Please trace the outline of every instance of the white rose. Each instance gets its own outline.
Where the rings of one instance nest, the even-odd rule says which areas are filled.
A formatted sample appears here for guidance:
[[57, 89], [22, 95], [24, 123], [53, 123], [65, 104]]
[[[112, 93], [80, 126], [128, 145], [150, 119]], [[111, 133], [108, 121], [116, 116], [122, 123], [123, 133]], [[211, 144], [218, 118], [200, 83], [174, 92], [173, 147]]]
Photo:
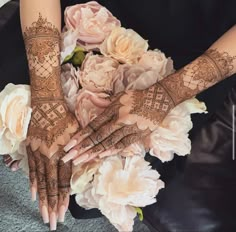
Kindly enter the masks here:
[[19, 149], [20, 143], [26, 139], [28, 127], [30, 121], [32, 109], [30, 107], [30, 87], [26, 85], [20, 85], [8, 84], [0, 94], [0, 154], [8, 154], [13, 153]]

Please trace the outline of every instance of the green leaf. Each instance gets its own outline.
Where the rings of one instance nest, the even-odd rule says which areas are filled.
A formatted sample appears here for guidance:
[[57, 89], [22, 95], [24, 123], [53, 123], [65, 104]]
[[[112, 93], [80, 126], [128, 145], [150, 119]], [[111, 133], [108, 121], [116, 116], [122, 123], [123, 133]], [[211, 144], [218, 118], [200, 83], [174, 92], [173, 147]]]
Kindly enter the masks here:
[[143, 212], [141, 208], [137, 207], [135, 207], [135, 209], [138, 215], [140, 221], [143, 221], [144, 217], [143, 216]]
[[73, 57], [72, 59], [72, 63], [74, 66], [78, 66], [82, 65], [83, 62], [85, 58], [85, 53], [81, 51], [77, 52], [76, 52]]
[[72, 53], [70, 55], [66, 56], [63, 62], [63, 64], [69, 62], [73, 57], [75, 53], [80, 52], [85, 52], [85, 49], [79, 46], [76, 46]]

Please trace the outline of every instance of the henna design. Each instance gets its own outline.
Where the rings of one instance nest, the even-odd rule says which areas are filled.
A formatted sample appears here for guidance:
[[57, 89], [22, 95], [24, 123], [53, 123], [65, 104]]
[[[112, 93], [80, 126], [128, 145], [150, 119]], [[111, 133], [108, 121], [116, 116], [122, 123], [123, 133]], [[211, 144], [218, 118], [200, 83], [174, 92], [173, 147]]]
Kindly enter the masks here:
[[167, 77], [160, 81], [160, 82], [167, 90], [174, 100], [176, 105], [185, 100], [190, 98], [213, 85], [216, 83], [233, 74], [233, 62], [236, 57], [232, 57], [226, 52], [220, 52], [215, 49], [210, 49], [201, 56], [188, 65], [171, 75], [171, 78]]
[[52, 211], [57, 211], [58, 203], [62, 202], [67, 198], [70, 189], [71, 163], [64, 164], [61, 160], [65, 155], [62, 145], [66, 144], [78, 128], [76, 118], [69, 112], [63, 97], [63, 93], [60, 81], [60, 75], [61, 71], [60, 64], [60, 32], [56, 27], [40, 14], [38, 20], [29, 27], [25, 29], [24, 38], [28, 62], [29, 72], [31, 80], [31, 98], [32, 112], [30, 125], [28, 131], [28, 146], [27, 148], [29, 160], [30, 178], [31, 183], [37, 181], [39, 196], [41, 205], [47, 205]]
[[130, 112], [131, 114], [135, 114], [139, 116], [149, 120], [156, 125], [164, 119], [167, 114], [175, 105], [173, 99], [159, 83], [156, 84], [147, 89], [142, 91], [135, 91], [133, 95], [132, 94], [133, 103], [132, 108]]
[[73, 116], [68, 113], [68, 109], [63, 98], [63, 94], [60, 82], [60, 32], [52, 23], [48, 22], [46, 18], [44, 19], [40, 13], [37, 21], [33, 23], [31, 27], [25, 29], [24, 36], [26, 51], [27, 53], [28, 63], [31, 79], [31, 95], [33, 112], [28, 133], [29, 140], [36, 139], [40, 139], [49, 148], [54, 144], [59, 136], [63, 135], [68, 126], [75, 124], [75, 120]]

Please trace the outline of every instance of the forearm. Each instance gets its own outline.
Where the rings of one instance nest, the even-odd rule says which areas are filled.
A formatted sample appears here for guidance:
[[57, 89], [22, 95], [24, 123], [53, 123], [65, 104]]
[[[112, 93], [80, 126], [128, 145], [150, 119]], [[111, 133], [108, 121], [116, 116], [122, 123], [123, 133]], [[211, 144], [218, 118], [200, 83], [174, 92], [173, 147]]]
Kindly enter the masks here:
[[184, 67], [173, 74], [165, 78], [158, 83], [165, 88], [174, 105], [176, 105], [194, 96], [226, 78], [236, 73], [236, 26], [234, 26], [219, 39], [202, 55], [189, 64]]
[[60, 0], [21, 0], [20, 3], [20, 7], [22, 31], [24, 38], [28, 62], [31, 85], [32, 99], [33, 103], [40, 100], [54, 100], [62, 97], [60, 82], [60, 41], [61, 21]]

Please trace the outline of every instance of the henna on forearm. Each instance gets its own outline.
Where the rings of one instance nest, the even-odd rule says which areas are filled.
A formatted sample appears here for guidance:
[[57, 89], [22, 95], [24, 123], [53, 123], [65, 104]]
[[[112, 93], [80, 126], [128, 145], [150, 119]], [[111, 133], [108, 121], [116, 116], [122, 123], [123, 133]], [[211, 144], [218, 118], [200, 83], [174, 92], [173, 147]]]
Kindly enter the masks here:
[[168, 77], [165, 78], [159, 82], [167, 91], [172, 97], [176, 105], [190, 98], [207, 89], [217, 83], [230, 76], [235, 72], [235, 63], [236, 56], [232, 56], [225, 52], [221, 52], [216, 49], [209, 49], [201, 56], [188, 65]]
[[64, 101], [62, 89], [60, 81], [60, 33], [58, 28], [57, 28], [39, 13], [38, 21], [33, 22], [31, 26], [26, 28], [24, 32], [24, 37], [29, 69], [31, 84], [31, 93], [32, 107], [33, 109], [31, 123], [28, 133], [28, 137], [32, 140], [32, 137], [43, 141], [49, 149], [57, 139], [57, 138], [63, 134], [68, 124], [74, 124], [74, 118], [68, 112], [68, 108]]

